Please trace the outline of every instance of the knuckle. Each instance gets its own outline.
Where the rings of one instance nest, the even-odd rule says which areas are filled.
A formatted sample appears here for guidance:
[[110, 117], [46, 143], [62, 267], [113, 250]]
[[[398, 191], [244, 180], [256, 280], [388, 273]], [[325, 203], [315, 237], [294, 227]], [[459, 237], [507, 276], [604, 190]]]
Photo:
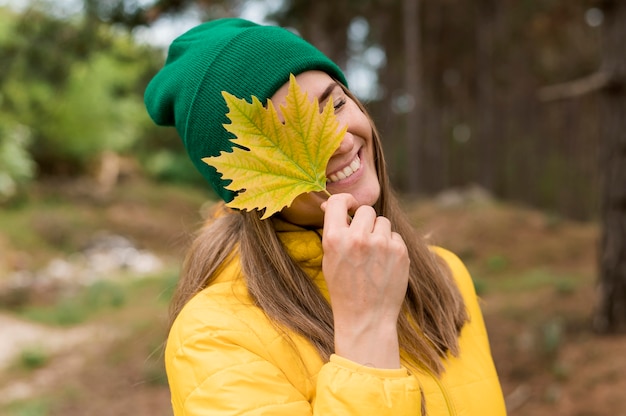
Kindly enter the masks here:
[[371, 243], [368, 239], [363, 236], [359, 235], [354, 235], [350, 240], [350, 248], [356, 252], [362, 252], [367, 251], [371, 245]]
[[371, 218], [373, 221], [376, 217], [376, 212], [373, 208], [368, 205], [360, 205], [354, 212], [354, 217], [367, 218]]
[[340, 244], [343, 240], [343, 239], [340, 234], [340, 233], [329, 230], [330, 231], [325, 231], [325, 232], [322, 239], [322, 245], [324, 248], [331, 247], [335, 247]]
[[369, 243], [372, 247], [380, 249], [389, 246], [389, 242], [388, 238], [383, 235], [376, 234], [372, 234], [369, 240]]
[[391, 243], [394, 249], [395, 250], [399, 253], [404, 254], [408, 257], [408, 249], [404, 241], [399, 234], [398, 234], [394, 232], [392, 235]]
[[361, 205], [358, 209], [357, 207], [356, 213], [362, 215], [366, 214], [367, 215], [376, 215], [376, 213], [373, 207], [366, 205]]
[[383, 216], [378, 216], [376, 219], [376, 221], [385, 225], [391, 225], [391, 223], [389, 219]]

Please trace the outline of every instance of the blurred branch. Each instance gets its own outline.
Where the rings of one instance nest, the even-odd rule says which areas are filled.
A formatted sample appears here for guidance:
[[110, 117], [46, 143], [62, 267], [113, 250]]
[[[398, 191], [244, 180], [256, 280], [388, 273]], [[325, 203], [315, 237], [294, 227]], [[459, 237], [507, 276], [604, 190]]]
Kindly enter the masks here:
[[576, 98], [610, 88], [614, 88], [623, 85], [623, 80], [619, 80], [616, 74], [606, 71], [601, 70], [582, 78], [568, 82], [544, 87], [539, 89], [537, 95], [540, 101], [551, 101]]
[[226, 4], [228, 0], [155, 0], [140, 7], [128, 7], [129, 3], [136, 4], [128, 0], [118, 0], [114, 3], [109, 3], [108, 7], [104, 7], [95, 0], [84, 0], [86, 5], [91, 7], [86, 7], [87, 13], [101, 20], [122, 25], [130, 29], [140, 26], [149, 26], [164, 15], [174, 15], [183, 13], [186, 10], [194, 6], [204, 10], [213, 6]]
[[106, 18], [111, 22], [121, 24], [131, 29], [135, 27], [149, 25], [165, 14], [171, 13], [175, 14], [180, 12], [189, 6], [190, 1], [157, 1], [144, 7], [138, 8], [132, 12], [128, 12], [125, 7], [125, 1], [121, 0], [113, 7]]

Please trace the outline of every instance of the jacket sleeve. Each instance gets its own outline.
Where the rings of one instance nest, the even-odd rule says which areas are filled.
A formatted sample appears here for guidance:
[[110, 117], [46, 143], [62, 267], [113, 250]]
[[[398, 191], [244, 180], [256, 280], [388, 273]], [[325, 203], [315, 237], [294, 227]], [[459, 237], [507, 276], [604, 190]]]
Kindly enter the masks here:
[[409, 374], [406, 368], [394, 369], [381, 369], [366, 367], [336, 355], [332, 355], [329, 363], [325, 364], [319, 374], [317, 386], [317, 398], [314, 415], [374, 415], [379, 416], [390, 415], [420, 415], [421, 397], [419, 384], [417, 379]]
[[172, 328], [166, 350], [166, 364], [174, 414], [180, 416], [272, 415], [277, 416], [340, 415], [355, 415], [374, 414], [378, 416], [418, 415], [421, 403], [418, 381], [406, 369], [386, 370], [365, 367], [338, 356], [332, 356], [330, 362], [323, 365], [317, 375], [310, 378], [311, 387], [316, 390], [309, 397], [291, 382], [284, 369], [280, 368], [281, 362], [264, 356], [266, 349], [259, 345], [252, 329], [238, 319], [223, 312], [210, 311], [210, 322], [221, 322], [220, 325], [207, 324], [206, 314], [202, 315], [203, 324], [197, 320], [197, 314], [182, 314]]
[[306, 415], [311, 413], [310, 405], [303, 395], [288, 382], [278, 367], [254, 352], [255, 348], [249, 348], [250, 334], [231, 317], [210, 313], [211, 319], [222, 320], [222, 325], [200, 327], [187, 316], [178, 316], [183, 319], [173, 325], [167, 344], [165, 359], [174, 416], [276, 415]]

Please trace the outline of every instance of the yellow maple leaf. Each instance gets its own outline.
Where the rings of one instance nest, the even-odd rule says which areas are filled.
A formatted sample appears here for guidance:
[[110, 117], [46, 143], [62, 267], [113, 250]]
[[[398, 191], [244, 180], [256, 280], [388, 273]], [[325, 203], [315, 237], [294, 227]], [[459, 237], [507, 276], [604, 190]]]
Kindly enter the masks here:
[[326, 167], [330, 158], [339, 146], [347, 128], [339, 129], [339, 123], [335, 116], [331, 98], [320, 113], [317, 98], [310, 101], [291, 74], [285, 106], [280, 107], [285, 122], [281, 122], [271, 99], [267, 103], [267, 109], [254, 95], [251, 103], [222, 91], [229, 109], [227, 115], [231, 122], [223, 126], [237, 137], [233, 142], [246, 148], [234, 147], [232, 152], [222, 152], [219, 156], [203, 158], [204, 162], [216, 168], [223, 178], [232, 181], [226, 188], [239, 193], [227, 205], [233, 208], [249, 210], [257, 209], [264, 210], [262, 220], [290, 205], [297, 196], [311, 191], [326, 191]]

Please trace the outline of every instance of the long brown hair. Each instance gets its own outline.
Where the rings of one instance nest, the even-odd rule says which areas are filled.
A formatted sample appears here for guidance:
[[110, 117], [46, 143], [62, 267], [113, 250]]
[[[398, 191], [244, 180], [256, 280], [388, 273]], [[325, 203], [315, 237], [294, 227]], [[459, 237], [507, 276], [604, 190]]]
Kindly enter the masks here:
[[[242, 211], [218, 215], [203, 227], [191, 246], [184, 262], [181, 277], [171, 304], [170, 317], [172, 322], [189, 299], [213, 281], [219, 273], [220, 266], [232, 256], [238, 255], [250, 296], [278, 328], [292, 330], [310, 340], [324, 360], [328, 360], [334, 349], [333, 320], [331, 307], [312, 280], [287, 253], [279, 239], [270, 220], [261, 220], [258, 211]], [[410, 276], [403, 306], [398, 321], [399, 342], [407, 365], [426, 369], [438, 375], [444, 371], [443, 360], [447, 352], [458, 355], [458, 334], [468, 317], [462, 297], [446, 265], [433, 253], [411, 225], [390, 186], [379, 135], [364, 106], [344, 87], [346, 92], [369, 118], [373, 133], [375, 161], [382, 193], [374, 207], [378, 214], [388, 218], [396, 231], [402, 236], [409, 250], [410, 264]]]

